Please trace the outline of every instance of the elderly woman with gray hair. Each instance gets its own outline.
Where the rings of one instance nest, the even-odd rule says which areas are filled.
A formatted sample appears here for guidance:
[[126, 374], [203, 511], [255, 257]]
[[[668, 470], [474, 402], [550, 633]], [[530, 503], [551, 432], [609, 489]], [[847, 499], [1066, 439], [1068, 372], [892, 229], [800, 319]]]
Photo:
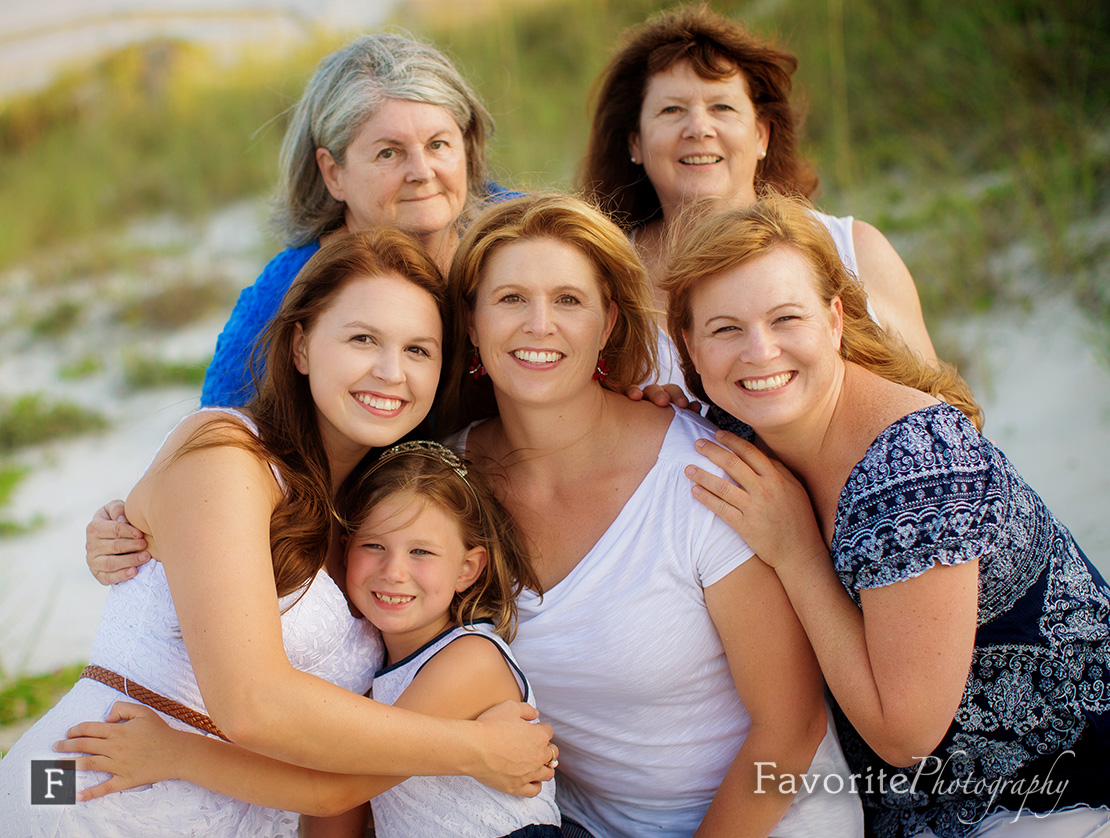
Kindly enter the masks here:
[[432, 46], [399, 34], [381, 33], [361, 37], [322, 60], [295, 108], [281, 150], [273, 225], [287, 247], [268, 264], [256, 282], [243, 291], [221, 335], [201, 393], [201, 405], [237, 406], [245, 403], [254, 390], [250, 353], [300, 268], [319, 248], [321, 240], [340, 230], [390, 225], [415, 236], [446, 274], [458, 242], [460, 217], [487, 196], [503, 194], [504, 190], [487, 182], [485, 144], [493, 125], [487, 109], [445, 55]]

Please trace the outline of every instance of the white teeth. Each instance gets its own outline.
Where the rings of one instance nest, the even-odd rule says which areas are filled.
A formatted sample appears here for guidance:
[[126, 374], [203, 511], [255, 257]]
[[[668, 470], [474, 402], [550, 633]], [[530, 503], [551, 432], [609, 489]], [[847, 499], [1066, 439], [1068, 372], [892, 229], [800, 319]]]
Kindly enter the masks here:
[[535, 364], [552, 363], [559, 360], [563, 357], [562, 353], [551, 351], [534, 351], [518, 350], [513, 352], [514, 357], [526, 362]]
[[696, 165], [704, 165], [718, 162], [722, 160], [721, 156], [711, 155], [701, 155], [682, 158], [681, 162], [685, 164]]
[[393, 605], [402, 604], [410, 601], [414, 599], [414, 596], [391, 596], [380, 593], [375, 593], [374, 596], [384, 604]]
[[754, 391], [759, 391], [772, 389], [783, 386], [790, 381], [793, 376], [792, 372], [787, 372], [775, 376], [759, 379], [743, 379], [740, 383], [744, 389]]
[[362, 403], [370, 407], [377, 409], [390, 411], [399, 409], [404, 404], [402, 400], [359, 394], [355, 394], [355, 398]]

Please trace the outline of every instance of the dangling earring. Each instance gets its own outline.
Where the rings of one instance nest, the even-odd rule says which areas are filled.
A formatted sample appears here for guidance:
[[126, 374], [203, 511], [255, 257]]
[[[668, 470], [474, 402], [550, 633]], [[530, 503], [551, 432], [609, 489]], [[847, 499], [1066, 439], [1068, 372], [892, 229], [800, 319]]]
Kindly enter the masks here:
[[467, 373], [476, 380], [485, 375], [486, 371], [482, 363], [479, 352], [475, 345], [467, 372]]
[[593, 375], [593, 379], [603, 383], [609, 375], [609, 367], [607, 361], [599, 351], [598, 359], [595, 371]]

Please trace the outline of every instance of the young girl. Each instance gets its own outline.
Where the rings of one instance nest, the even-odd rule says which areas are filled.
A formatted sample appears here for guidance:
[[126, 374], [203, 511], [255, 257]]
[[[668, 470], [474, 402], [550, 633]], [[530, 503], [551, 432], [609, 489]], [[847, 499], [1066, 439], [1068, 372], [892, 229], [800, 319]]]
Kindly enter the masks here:
[[[380, 702], [440, 717], [471, 719], [507, 698], [535, 705], [534, 697], [507, 644], [515, 628], [515, 599], [522, 586], [537, 587], [512, 521], [494, 497], [482, 475], [470, 469], [449, 449], [435, 442], [412, 441], [387, 449], [341, 504], [350, 523], [345, 545], [347, 593], [352, 604], [381, 631], [387, 652], [386, 666], [373, 679], [373, 697]], [[539, 795], [530, 799], [497, 792], [466, 776], [394, 778], [325, 774], [274, 761], [223, 742], [169, 729], [152, 712], [127, 706], [127, 725], [89, 723], [75, 728], [65, 747], [98, 755], [77, 758], [78, 767], [110, 771], [116, 775], [111, 785], [88, 790], [87, 797], [168, 778], [180, 778], [252, 802], [319, 815], [342, 812], [372, 796], [375, 830], [379, 838], [435, 834], [482, 837], [543, 838], [561, 835], [553, 781], [545, 782]], [[339, 819], [332, 823], [315, 822], [310, 829], [336, 834]], [[360, 836], [365, 818], [342, 818]]]

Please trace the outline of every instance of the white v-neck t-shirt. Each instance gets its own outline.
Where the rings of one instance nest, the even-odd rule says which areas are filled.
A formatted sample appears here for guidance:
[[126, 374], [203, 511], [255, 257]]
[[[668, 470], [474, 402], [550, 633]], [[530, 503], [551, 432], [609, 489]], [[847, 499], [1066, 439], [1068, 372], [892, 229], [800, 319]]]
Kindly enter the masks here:
[[[704, 591], [754, 555], [733, 529], [694, 499], [684, 469], [690, 462], [717, 474], [724, 474], [693, 448], [696, 438], [713, 438], [714, 426], [686, 410], [676, 411], [653, 467], [600, 539], [567, 576], [541, 597], [525, 590], [518, 599], [519, 627], [511, 649], [541, 698], [541, 715], [553, 725], [560, 752], [556, 794], [561, 810], [597, 836], [690, 836], [697, 828], [750, 728], [750, 717], [736, 691], [724, 649], [705, 604]], [[859, 836], [862, 822], [854, 795], [827, 796], [823, 806], [795, 804], [773, 835]], [[813, 770], [847, 776], [848, 768], [832, 733], [819, 749]], [[469, 427], [448, 442], [464, 451]], [[839, 830], [838, 822], [861, 825]]]

